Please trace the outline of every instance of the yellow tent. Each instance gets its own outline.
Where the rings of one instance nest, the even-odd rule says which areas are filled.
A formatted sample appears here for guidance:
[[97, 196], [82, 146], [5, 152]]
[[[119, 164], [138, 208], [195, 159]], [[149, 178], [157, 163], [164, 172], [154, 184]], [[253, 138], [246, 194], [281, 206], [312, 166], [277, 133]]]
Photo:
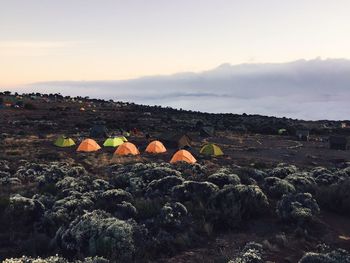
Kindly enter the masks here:
[[64, 136], [59, 136], [61, 137], [58, 137], [54, 143], [55, 146], [62, 147], [70, 147], [76, 144], [75, 143], [71, 138], [68, 138]]
[[224, 154], [220, 147], [217, 146], [217, 145], [210, 143], [208, 143], [201, 148], [200, 153], [204, 155], [216, 156], [220, 156]]

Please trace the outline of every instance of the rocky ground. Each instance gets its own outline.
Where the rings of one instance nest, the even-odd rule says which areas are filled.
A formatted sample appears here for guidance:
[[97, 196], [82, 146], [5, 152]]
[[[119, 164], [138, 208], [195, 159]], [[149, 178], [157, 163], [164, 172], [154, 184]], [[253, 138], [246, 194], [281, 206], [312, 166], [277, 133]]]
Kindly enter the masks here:
[[[20, 98], [23, 103], [18, 107], [7, 107], [0, 110], [0, 259], [9, 262], [224, 262], [350, 262], [350, 194], [350, 151], [330, 150], [327, 139], [330, 134], [349, 135], [349, 130], [340, 128], [340, 122], [322, 121], [314, 122], [259, 116], [226, 114], [222, 115], [183, 111], [123, 103], [78, 98], [74, 99], [51, 95]], [[169, 132], [189, 133], [193, 140], [191, 151], [199, 162], [195, 165], [181, 164], [170, 165], [169, 161], [176, 148], [169, 147], [166, 154], [155, 156], [145, 154], [135, 157], [114, 157], [113, 150], [104, 148], [95, 153], [77, 153], [75, 147], [65, 149], [54, 147], [53, 142], [58, 135], [64, 134], [71, 137], [78, 143], [89, 135], [89, 131], [95, 121], [104, 121], [110, 133], [136, 128], [140, 131], [129, 138], [143, 152], [148, 143], [147, 134], [156, 139]], [[202, 157], [198, 149], [206, 142], [213, 142], [219, 145], [226, 154], [221, 157]], [[294, 136], [296, 129], [306, 128], [311, 131], [310, 141], [298, 141]], [[198, 131], [199, 124], [213, 126], [216, 131], [215, 136], [201, 137]], [[15, 97], [2, 94], [3, 101], [17, 101]], [[281, 128], [286, 128], [289, 134], [281, 136], [276, 133]], [[105, 139], [96, 139], [101, 145]]]

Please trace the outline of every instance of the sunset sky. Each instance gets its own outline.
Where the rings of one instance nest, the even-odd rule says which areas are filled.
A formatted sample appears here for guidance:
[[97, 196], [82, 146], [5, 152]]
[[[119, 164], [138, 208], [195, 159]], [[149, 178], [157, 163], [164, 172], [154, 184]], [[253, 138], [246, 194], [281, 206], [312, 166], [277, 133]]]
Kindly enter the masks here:
[[225, 62], [233, 64], [264, 62], [285, 62], [303, 58], [308, 59], [318, 57], [329, 58], [350, 58], [350, 0], [299, 0], [291, 1], [269, 0], [250, 0], [246, 1], [224, 0], [179, 0], [175, 1], [153, 0], [73, 0], [0, 0], [0, 87], [43, 81], [62, 80], [112, 80], [133, 78], [146, 75], [168, 74], [185, 71], [201, 71], [215, 67]]

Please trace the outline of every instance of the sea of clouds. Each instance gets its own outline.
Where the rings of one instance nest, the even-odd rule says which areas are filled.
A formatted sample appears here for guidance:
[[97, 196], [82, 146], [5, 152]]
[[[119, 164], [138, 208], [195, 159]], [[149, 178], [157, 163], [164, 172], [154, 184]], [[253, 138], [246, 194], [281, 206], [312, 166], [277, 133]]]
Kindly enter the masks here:
[[312, 120], [326, 119], [343, 120], [350, 120], [350, 60], [342, 59], [315, 59], [313, 60], [302, 60], [286, 63], [246, 64], [234, 65], [224, 64], [214, 69], [197, 73], [188, 72], [165, 76], [151, 76], [128, 80], [104, 81], [63, 81], [35, 83], [16, 89], [21, 92], [31, 92], [60, 93], [64, 95], [79, 96], [87, 96], [98, 98], [126, 101], [150, 105], [158, 105], [216, 113], [241, 113], [256, 114]]

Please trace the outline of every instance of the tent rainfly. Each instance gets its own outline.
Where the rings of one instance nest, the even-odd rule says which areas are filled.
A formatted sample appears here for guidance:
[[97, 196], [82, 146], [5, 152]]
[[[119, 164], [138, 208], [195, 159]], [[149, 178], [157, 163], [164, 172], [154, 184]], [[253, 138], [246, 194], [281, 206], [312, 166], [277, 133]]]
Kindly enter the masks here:
[[185, 150], [180, 150], [175, 153], [170, 161], [170, 163], [182, 162], [186, 162], [192, 164], [197, 162], [195, 161], [197, 161], [189, 151]]
[[162, 142], [158, 141], [152, 141], [147, 147], [145, 151], [145, 152], [157, 154], [158, 153], [163, 153], [167, 151]]
[[136, 146], [132, 143], [128, 142], [125, 142], [119, 146], [118, 147], [114, 154], [122, 156], [131, 155], [136, 155], [140, 154], [140, 153]]
[[58, 137], [54, 143], [55, 146], [60, 147], [70, 147], [76, 144], [75, 143], [71, 138], [68, 138], [64, 136], [59, 136], [61, 137]]
[[82, 141], [77, 150], [77, 151], [86, 152], [90, 152], [97, 151], [102, 148], [97, 144], [97, 142], [95, 140], [91, 139], [86, 139]]
[[214, 144], [210, 143], [203, 146], [200, 151], [201, 154], [211, 156], [222, 156], [223, 154], [223, 152], [220, 147]]
[[190, 148], [192, 145], [192, 140], [190, 136], [186, 134], [182, 134], [170, 133], [172, 134], [167, 134], [162, 138], [164, 143], [166, 147], [173, 148], [180, 148], [178, 149], [186, 148]]
[[103, 146], [108, 147], [116, 147], [124, 143], [124, 142], [120, 137], [116, 137], [114, 138], [110, 138], [106, 139], [106, 140], [103, 145]]

